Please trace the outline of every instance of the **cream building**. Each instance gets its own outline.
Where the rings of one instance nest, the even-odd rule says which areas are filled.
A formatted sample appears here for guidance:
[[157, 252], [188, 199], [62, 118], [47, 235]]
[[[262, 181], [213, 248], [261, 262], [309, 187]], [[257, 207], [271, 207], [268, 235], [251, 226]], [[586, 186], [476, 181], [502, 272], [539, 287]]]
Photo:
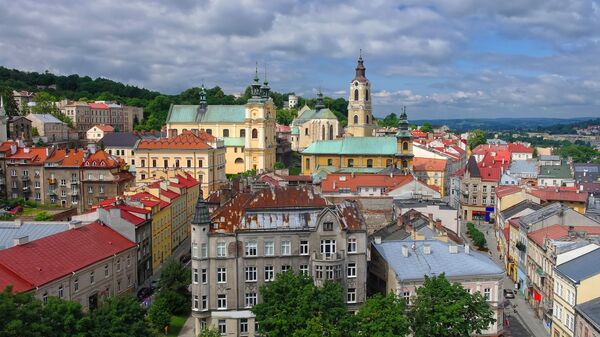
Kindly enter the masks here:
[[160, 178], [167, 179], [175, 177], [183, 172], [187, 173], [199, 181], [203, 196], [207, 197], [211, 192], [219, 189], [221, 185], [226, 183], [225, 168], [226, 156], [224, 141], [213, 136], [204, 131], [193, 131], [185, 130], [180, 134], [172, 137], [155, 140], [142, 140], [137, 143], [135, 150], [136, 178], [139, 183], [146, 180]]
[[351, 81], [350, 85], [348, 111], [348, 125], [346, 129], [347, 133], [357, 137], [373, 136], [374, 131], [377, 127], [372, 115], [370, 83], [365, 76], [365, 72], [366, 68], [364, 66], [362, 56], [360, 56], [358, 62], [354, 79]]
[[245, 105], [207, 105], [204, 87], [202, 87], [199, 105], [172, 105], [169, 111], [167, 119], [167, 127], [168, 137], [174, 137], [187, 131], [194, 133], [203, 130], [216, 137], [222, 138], [225, 146], [226, 166], [225, 171], [228, 175], [251, 170], [264, 171], [273, 169], [276, 159], [276, 108], [272, 100], [269, 96], [270, 89], [266, 80], [261, 87], [257, 74], [251, 87], [252, 96]]
[[305, 105], [299, 112], [298, 116], [292, 121], [292, 137], [291, 135], [292, 150], [297, 151], [301, 151], [308, 147], [315, 142], [319, 140], [334, 140], [339, 134], [339, 122], [333, 112], [324, 106], [322, 92], [317, 93], [317, 102], [314, 110]]

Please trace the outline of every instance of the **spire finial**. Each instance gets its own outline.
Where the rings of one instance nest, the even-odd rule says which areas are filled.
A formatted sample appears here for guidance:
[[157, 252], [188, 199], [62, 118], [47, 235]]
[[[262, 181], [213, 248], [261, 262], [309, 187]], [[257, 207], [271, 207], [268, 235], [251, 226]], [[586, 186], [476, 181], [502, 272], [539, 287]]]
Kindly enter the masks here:
[[268, 84], [267, 75], [267, 65], [265, 62], [264, 69], [264, 77], [265, 75], [264, 82], [266, 84]]
[[362, 58], [362, 48], [360, 48], [359, 51], [359, 58]]
[[258, 82], [259, 81], [258, 74], [258, 62], [256, 62], [255, 69], [255, 79], [254, 77], [255, 82]]

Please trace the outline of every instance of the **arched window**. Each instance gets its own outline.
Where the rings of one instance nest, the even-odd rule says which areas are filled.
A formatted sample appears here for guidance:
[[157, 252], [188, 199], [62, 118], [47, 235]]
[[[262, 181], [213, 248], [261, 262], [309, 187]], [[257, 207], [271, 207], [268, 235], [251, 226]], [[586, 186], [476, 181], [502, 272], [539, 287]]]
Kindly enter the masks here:
[[369, 119], [370, 119], [368, 114], [367, 116], [366, 114], [366, 124], [369, 124]]
[[229, 137], [229, 131], [228, 129], [224, 129], [223, 132], [223, 137]]
[[240, 132], [240, 137], [245, 137], [246, 133], [245, 131], [246, 131], [245, 129], [241, 129]]
[[322, 132], [321, 139], [323, 140], [327, 139], [325, 137], [325, 127], [323, 124], [322, 128]]
[[407, 151], [408, 149], [408, 142], [403, 142], [403, 150]]
[[372, 168], [373, 166], [373, 160], [371, 159], [367, 159], [367, 166], [368, 168]]
[[368, 101], [369, 99], [369, 92], [367, 89], [365, 92], [365, 100]]
[[242, 158], [236, 158], [235, 160], [235, 164], [243, 164], [244, 162]]
[[354, 163], [353, 159], [348, 159], [347, 163], [348, 163], [347, 167], [353, 167], [353, 163]]
[[332, 140], [333, 138], [333, 125], [330, 125], [329, 128], [329, 140]]
[[402, 168], [408, 168], [408, 164], [407, 160], [403, 160], [402, 163]]
[[354, 115], [354, 119], [353, 117], [354, 124], [358, 124], [358, 115]]
[[355, 89], [354, 92], [354, 100], [357, 101], [359, 100], [359, 93], [358, 89]]
[[254, 139], [258, 138], [258, 130], [256, 129], [252, 129], [252, 138]]
[[308, 128], [305, 128], [305, 135], [309, 135], [309, 131]]

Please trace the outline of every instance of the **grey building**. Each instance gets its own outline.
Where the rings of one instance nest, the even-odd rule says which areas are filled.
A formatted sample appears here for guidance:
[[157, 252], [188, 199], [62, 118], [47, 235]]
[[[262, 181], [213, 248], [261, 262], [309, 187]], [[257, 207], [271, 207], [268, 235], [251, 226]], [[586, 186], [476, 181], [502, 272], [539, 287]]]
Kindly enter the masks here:
[[585, 302], [581, 304], [575, 306], [576, 316], [576, 324], [575, 337], [596, 337], [600, 336], [600, 298], [596, 298], [596, 299]]
[[354, 202], [344, 202], [338, 205], [331, 205], [311, 188], [291, 187], [276, 187], [259, 190], [254, 193], [240, 192], [232, 200], [218, 209], [209, 217], [207, 204], [199, 198], [192, 224], [192, 309], [196, 335], [204, 326], [216, 327], [223, 336], [255, 336], [255, 319], [250, 308], [261, 300], [258, 288], [274, 279], [276, 274], [289, 269], [311, 275], [318, 286], [326, 280], [337, 282], [344, 288], [346, 302], [350, 311], [357, 310], [366, 297], [367, 237], [365, 221]]

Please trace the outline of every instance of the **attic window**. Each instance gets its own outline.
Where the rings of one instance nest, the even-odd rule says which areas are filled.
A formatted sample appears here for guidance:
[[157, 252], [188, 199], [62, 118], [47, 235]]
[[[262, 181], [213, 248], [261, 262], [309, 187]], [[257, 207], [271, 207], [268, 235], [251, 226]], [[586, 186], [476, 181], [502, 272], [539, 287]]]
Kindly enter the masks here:
[[87, 161], [85, 165], [87, 166], [90, 166], [90, 163], [88, 162]]
[[93, 161], [92, 166], [97, 166], [97, 162], [95, 161]]
[[103, 161], [101, 161], [100, 166], [104, 166], [107, 164]]

